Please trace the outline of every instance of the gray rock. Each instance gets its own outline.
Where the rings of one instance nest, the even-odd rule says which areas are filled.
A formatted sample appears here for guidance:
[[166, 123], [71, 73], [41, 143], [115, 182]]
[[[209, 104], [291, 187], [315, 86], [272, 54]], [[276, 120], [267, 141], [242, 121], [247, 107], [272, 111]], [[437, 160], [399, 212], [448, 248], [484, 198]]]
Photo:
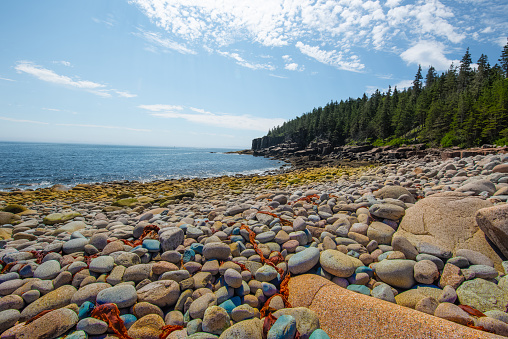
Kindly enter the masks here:
[[0, 334], [2, 333], [16, 324], [20, 317], [20, 312], [16, 309], [7, 309], [9, 310], [0, 311]]
[[89, 269], [90, 271], [98, 273], [109, 273], [114, 267], [114, 261], [113, 257], [109, 256], [100, 256], [96, 258], [95, 258], [90, 262]]
[[77, 239], [72, 239], [64, 243], [62, 248], [64, 253], [66, 254], [70, 254], [78, 252], [84, 252], [84, 246], [89, 243], [89, 240], [85, 238], [75, 238]]
[[129, 307], [135, 304], [138, 298], [135, 287], [131, 285], [120, 285], [108, 288], [107, 288], [99, 292], [96, 299], [98, 304], [113, 303], [117, 304], [118, 308], [124, 308]]
[[192, 319], [202, 319], [204, 315], [206, 309], [211, 306], [217, 305], [217, 297], [212, 293], [208, 293], [206, 294], [205, 294], [193, 301], [189, 308], [189, 314]]
[[21, 313], [21, 321], [25, 321], [33, 317], [41, 312], [46, 310], [57, 309], [66, 306], [71, 303], [72, 296], [77, 292], [76, 288], [70, 285], [65, 285], [57, 289], [48, 293], [42, 297], [38, 299], [26, 307]]
[[54, 260], [50, 260], [43, 263], [35, 269], [34, 274], [34, 278], [37, 278], [45, 280], [50, 280], [56, 278], [58, 275], [61, 269], [60, 263], [58, 261]]
[[414, 267], [416, 262], [412, 260], [399, 259], [389, 260], [385, 259], [375, 265], [375, 271], [379, 278], [391, 286], [399, 288], [408, 289], [412, 287], [415, 283], [414, 276]]
[[205, 258], [209, 260], [212, 259], [223, 260], [227, 260], [230, 255], [231, 255], [231, 251], [230, 247], [226, 244], [219, 242], [215, 242], [211, 243], [208, 243], [204, 246], [203, 250], [203, 254]]
[[323, 269], [334, 276], [346, 278], [350, 276], [354, 273], [355, 269], [354, 265], [350, 257], [343, 253], [336, 250], [326, 250], [321, 252], [319, 261]]
[[90, 318], [85, 318], [81, 320], [77, 323], [76, 329], [79, 331], [85, 331], [87, 334], [92, 335], [98, 335], [106, 333], [108, 329], [108, 323], [105, 322], [101, 320], [95, 318], [89, 317]]
[[320, 258], [320, 250], [314, 247], [310, 247], [293, 255], [292, 255], [288, 261], [288, 268], [292, 274], [300, 274], [305, 273], [311, 269], [319, 262]]
[[111, 287], [111, 285], [107, 283], [92, 283], [80, 288], [72, 297], [71, 302], [76, 304], [80, 306], [86, 301], [94, 303], [96, 302], [96, 298], [100, 291], [104, 290]]
[[165, 252], [166, 251], [175, 250], [179, 245], [183, 244], [184, 238], [184, 233], [182, 229], [178, 228], [169, 228], [168, 230], [164, 230], [159, 236], [159, 240], [161, 243], [162, 250]]
[[373, 204], [369, 209], [370, 214], [379, 218], [383, 218], [393, 220], [398, 220], [404, 216], [405, 212], [404, 208], [393, 204]]
[[162, 280], [150, 283], [145, 286], [137, 291], [138, 302], [148, 302], [161, 308], [174, 305], [177, 301], [180, 295], [180, 288], [178, 283], [172, 280]]

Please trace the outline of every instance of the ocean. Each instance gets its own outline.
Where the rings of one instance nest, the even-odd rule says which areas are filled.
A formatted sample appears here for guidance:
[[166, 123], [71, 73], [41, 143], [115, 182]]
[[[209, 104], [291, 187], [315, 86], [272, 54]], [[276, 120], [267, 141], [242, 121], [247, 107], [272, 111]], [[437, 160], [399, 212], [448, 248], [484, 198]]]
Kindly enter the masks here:
[[145, 182], [169, 179], [192, 178], [201, 178], [240, 174], [252, 174], [279, 169], [283, 162], [248, 155], [226, 154], [230, 149], [221, 149], [166, 147], [121, 146], [73, 144], [0, 142], [0, 191], [35, 189], [60, 184], [72, 186], [82, 183], [93, 183], [123, 180]]

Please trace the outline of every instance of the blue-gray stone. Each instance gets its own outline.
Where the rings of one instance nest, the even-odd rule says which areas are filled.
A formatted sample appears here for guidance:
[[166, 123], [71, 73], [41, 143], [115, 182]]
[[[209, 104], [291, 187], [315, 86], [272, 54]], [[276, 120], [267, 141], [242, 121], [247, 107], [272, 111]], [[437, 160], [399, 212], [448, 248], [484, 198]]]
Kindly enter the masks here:
[[330, 339], [326, 332], [321, 329], [317, 329], [313, 331], [309, 338], [310, 339]]
[[98, 293], [97, 298], [97, 304], [114, 303], [120, 308], [124, 308], [129, 307], [133, 305], [137, 302], [137, 293], [135, 288], [131, 285], [121, 285], [108, 288], [103, 290]]
[[6, 281], [17, 279], [19, 279], [20, 278], [18, 273], [16, 272], [12, 272], [8, 273], [0, 275], [0, 284]]
[[263, 293], [265, 296], [269, 297], [277, 293], [277, 289], [273, 284], [266, 282], [262, 282], [261, 285]]
[[98, 273], [109, 273], [114, 267], [114, 258], [108, 255], [104, 256], [100, 256], [96, 258], [95, 258], [90, 262], [89, 269], [90, 271]]
[[379, 284], [379, 285], [373, 288], [371, 292], [371, 295], [376, 298], [379, 299], [394, 303], [396, 303], [395, 297], [393, 292], [390, 286], [386, 284]]
[[217, 306], [224, 308], [228, 314], [231, 314], [232, 310], [236, 307], [242, 304], [241, 300], [239, 296], [236, 296], [232, 298], [227, 300]]
[[64, 243], [62, 248], [64, 253], [66, 254], [70, 254], [78, 252], [84, 252], [84, 247], [87, 243], [88, 245], [89, 240], [85, 238], [75, 238], [77, 239], [72, 239]]
[[88, 334], [93, 335], [97, 335], [102, 334], [106, 332], [108, 328], [108, 323], [98, 319], [90, 317], [81, 320], [77, 323], [76, 328], [77, 330], [81, 330], [86, 332]]
[[288, 262], [288, 268], [292, 274], [300, 274], [305, 273], [314, 267], [319, 261], [320, 257], [320, 250], [314, 247], [309, 247], [291, 256]]
[[79, 308], [78, 314], [78, 318], [81, 319], [83, 319], [91, 316], [91, 313], [95, 307], [95, 306], [92, 302], [88, 301], [85, 301]]
[[195, 254], [196, 254], [194, 250], [190, 249], [186, 249], [184, 252], [183, 257], [183, 262], [186, 263], [194, 260]]
[[120, 318], [124, 321], [124, 325], [128, 330], [137, 320], [137, 318], [132, 314], [125, 314], [120, 316]]
[[159, 240], [151, 239], [144, 239], [142, 245], [142, 247], [146, 249], [150, 252], [159, 252], [161, 247]]
[[366, 295], [370, 295], [371, 293], [370, 289], [367, 287], [368, 286], [355, 284], [351, 284], [347, 286], [347, 289], [352, 291]]
[[362, 273], [367, 273], [372, 279], [374, 272], [375, 271], [371, 268], [366, 266], [359, 266], [361, 267], [357, 267], [355, 271], [355, 274]]
[[256, 238], [260, 243], [266, 243], [272, 241], [275, 237], [276, 236], [275, 232], [271, 231], [266, 231], [268, 232], [263, 232], [257, 235]]
[[281, 315], [277, 320], [272, 326], [268, 332], [267, 339], [277, 339], [294, 338], [296, 331], [296, 320], [293, 316], [289, 315]]
[[195, 253], [202, 254], [203, 249], [204, 245], [200, 243], [193, 243], [192, 245], [191, 243], [190, 249], [194, 251]]
[[359, 258], [360, 254], [357, 252], [353, 250], [349, 250], [351, 251], [348, 251], [347, 255], [355, 258]]
[[1, 333], [15, 325], [19, 319], [21, 315], [19, 311], [14, 309], [9, 309], [0, 312], [0, 333]]

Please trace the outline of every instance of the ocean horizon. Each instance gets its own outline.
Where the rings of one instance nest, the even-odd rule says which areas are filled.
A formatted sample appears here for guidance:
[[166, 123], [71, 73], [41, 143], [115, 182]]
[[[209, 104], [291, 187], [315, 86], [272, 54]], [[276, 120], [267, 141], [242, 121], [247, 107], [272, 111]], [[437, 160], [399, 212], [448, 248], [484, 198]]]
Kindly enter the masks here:
[[50, 187], [57, 184], [72, 186], [79, 184], [85, 184], [127, 180], [132, 181], [147, 182], [171, 179], [194, 178], [205, 178], [240, 174], [245, 175], [261, 173], [278, 169], [285, 163], [265, 158], [226, 152], [236, 151], [239, 149], [214, 148], [142, 146], [51, 143], [18, 142], [0, 142], [0, 191], [24, 190]]

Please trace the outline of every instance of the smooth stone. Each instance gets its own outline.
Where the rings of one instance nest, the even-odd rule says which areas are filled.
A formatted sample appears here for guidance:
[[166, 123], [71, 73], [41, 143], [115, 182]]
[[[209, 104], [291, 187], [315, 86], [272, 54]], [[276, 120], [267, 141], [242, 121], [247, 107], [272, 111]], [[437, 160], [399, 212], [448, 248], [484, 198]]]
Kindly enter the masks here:
[[307, 272], [315, 266], [319, 262], [320, 258], [320, 250], [314, 247], [309, 247], [291, 256], [288, 261], [288, 268], [292, 274], [302, 274]]
[[296, 325], [301, 338], [308, 338], [310, 334], [319, 328], [319, 319], [316, 313], [308, 308], [304, 307], [294, 307], [292, 308], [284, 308], [276, 311], [272, 314], [277, 318], [281, 315], [290, 315], [296, 319]]
[[485, 315], [491, 318], [493, 318], [502, 321], [507, 324], [508, 324], [508, 314], [505, 312], [498, 310], [492, 310], [484, 312]]
[[151, 273], [151, 264], [138, 264], [133, 266], [127, 267], [124, 273], [123, 277], [123, 281], [133, 281], [136, 283], [149, 278]]
[[148, 302], [157, 306], [161, 307], [161, 308], [174, 305], [177, 301], [180, 295], [180, 287], [178, 283], [172, 280], [160, 280], [148, 284], [137, 291], [137, 297], [139, 302]]
[[392, 289], [388, 284], [383, 283], [374, 287], [371, 291], [371, 295], [376, 298], [379, 299], [387, 301], [392, 303], [396, 303], [396, 301], [393, 290]]
[[396, 231], [392, 227], [384, 223], [375, 221], [370, 224], [367, 231], [367, 237], [371, 240], [375, 240], [379, 244], [391, 245], [393, 235]]
[[309, 339], [330, 339], [330, 338], [326, 332], [321, 329], [317, 329], [310, 335]]
[[236, 307], [230, 312], [230, 316], [233, 321], [237, 322], [256, 317], [258, 318], [260, 317], [259, 310], [250, 306], [251, 305], [244, 304]]
[[278, 339], [293, 338], [297, 330], [296, 325], [296, 320], [293, 316], [289, 315], [280, 315], [276, 321], [272, 326], [268, 332], [267, 339]]
[[343, 253], [339, 251], [335, 250], [326, 250], [321, 252], [319, 261], [323, 269], [334, 276], [346, 278], [350, 276], [354, 273], [355, 269], [353, 262], [350, 257]]
[[80, 306], [85, 302], [90, 302], [95, 303], [97, 296], [99, 292], [108, 288], [111, 288], [111, 285], [107, 283], [92, 283], [80, 288], [72, 297], [71, 302], [76, 304]]
[[[423, 253], [416, 255], [416, 261], [419, 262], [425, 260], [429, 260], [435, 264], [437, 266], [438, 270], [442, 270], [444, 267], [444, 261], [439, 258], [433, 255]], [[450, 260], [452, 259], [451, 257]]]
[[163, 252], [174, 250], [180, 245], [182, 245], [184, 240], [184, 233], [182, 229], [178, 228], [170, 228], [170, 229], [163, 231], [159, 236], [159, 241], [160, 241]]
[[262, 282], [268, 282], [276, 278], [278, 274], [277, 269], [276, 271], [274, 267], [265, 264], [255, 272], [255, 279]]
[[140, 339], [158, 339], [162, 331], [162, 327], [165, 326], [164, 320], [159, 315], [155, 314], [149, 314], [139, 319], [130, 327], [128, 331], [128, 335], [133, 338]]
[[78, 315], [73, 310], [66, 308], [59, 308], [61, 309], [54, 310], [46, 314], [30, 323], [25, 325], [20, 332], [16, 334], [16, 339], [35, 339], [56, 338], [63, 334], [75, 326], [78, 321]]
[[375, 271], [379, 278], [383, 281], [392, 286], [400, 288], [407, 289], [411, 288], [415, 283], [414, 276], [414, 267], [416, 262], [412, 260], [399, 259], [389, 260], [385, 259], [375, 265]]
[[198, 319], [202, 319], [205, 311], [208, 307], [217, 305], [217, 297], [212, 293], [208, 293], [201, 296], [192, 302], [189, 308], [189, 313], [191, 318], [195, 319], [200, 318]]
[[144, 239], [142, 245], [142, 247], [147, 249], [150, 252], [159, 252], [161, 247], [161, 243], [157, 240], [153, 239]]
[[29, 305], [21, 312], [21, 321], [25, 321], [33, 317], [41, 312], [46, 310], [57, 309], [64, 307], [70, 304], [73, 296], [77, 292], [76, 288], [70, 285], [65, 285], [57, 289], [46, 294]]
[[457, 323], [464, 325], [470, 324], [474, 324], [474, 319], [466, 312], [456, 305], [449, 303], [444, 302], [438, 305], [434, 313], [434, 316], [448, 320]]
[[75, 238], [77, 239], [72, 239], [64, 243], [62, 249], [65, 254], [70, 254], [78, 252], [84, 252], [84, 248], [89, 242], [89, 240], [85, 238]]
[[508, 205], [504, 204], [478, 210], [476, 214], [476, 220], [480, 228], [486, 235], [497, 247], [505, 257], [508, 257]]
[[24, 306], [25, 303], [22, 297], [18, 295], [8, 295], [1, 298], [0, 299], [0, 312], [10, 309], [12, 309], [21, 310]]
[[120, 317], [124, 322], [124, 326], [128, 329], [138, 320], [137, 317], [132, 314], [125, 314], [120, 316]]
[[371, 290], [367, 287], [368, 286], [355, 284], [351, 284], [347, 286], [347, 289], [352, 291], [366, 295], [370, 295], [371, 294]]
[[223, 260], [227, 260], [230, 255], [231, 255], [231, 251], [230, 247], [226, 244], [219, 242], [217, 242], [212, 243], [208, 243], [204, 246], [203, 250], [203, 254], [205, 258], [209, 260], [212, 259]]
[[56, 278], [60, 272], [61, 269], [60, 262], [56, 260], [48, 260], [40, 265], [36, 268], [33, 274], [33, 277], [45, 280], [50, 280]]
[[379, 218], [394, 220], [398, 220], [405, 215], [405, 209], [397, 205], [387, 203], [383, 204], [376, 204], [372, 205], [369, 209], [370, 214], [375, 216]]
[[230, 326], [230, 318], [226, 310], [221, 307], [217, 306], [209, 306], [204, 313], [203, 321], [202, 326], [203, 331], [210, 333], [219, 335]]
[[235, 324], [227, 329], [220, 335], [219, 339], [236, 339], [240, 338], [257, 339], [263, 339], [263, 322], [257, 318], [252, 318], [254, 319], [244, 320]]
[[232, 298], [227, 300], [217, 306], [224, 308], [228, 314], [230, 314], [234, 308], [241, 305], [241, 300], [239, 296], [236, 296]]
[[228, 286], [229, 286], [233, 288], [238, 288], [242, 286], [243, 279], [240, 273], [232, 268], [229, 268], [225, 271], [224, 276], [224, 280]]
[[96, 298], [97, 304], [114, 303], [120, 308], [126, 308], [131, 306], [136, 303], [138, 298], [136, 290], [133, 285], [119, 285], [102, 290], [98, 293]]
[[19, 319], [21, 315], [18, 309], [9, 309], [7, 310], [0, 311], [0, 334], [2, 333], [16, 324]]
[[416, 263], [414, 266], [414, 278], [418, 283], [427, 284], [432, 284], [439, 276], [439, 271], [437, 265], [433, 261], [427, 260], [416, 261]]
[[470, 265], [468, 269], [473, 271], [475, 273], [475, 277], [478, 278], [487, 279], [491, 279], [496, 278], [499, 274], [496, 269], [490, 266], [484, 265]]
[[88, 334], [93, 335], [97, 335], [105, 333], [108, 329], [108, 324], [105, 322], [101, 320], [94, 318], [89, 317], [81, 320], [77, 323], [76, 329], [79, 331], [84, 331]]
[[[132, 312], [138, 319], [149, 314], [156, 314], [164, 318], [164, 314], [160, 307], [157, 306], [147, 302], [137, 302], [132, 308]], [[168, 323], [165, 320], [166, 324]], [[183, 320], [183, 315], [182, 318]]]
[[114, 261], [113, 257], [109, 256], [100, 256], [96, 258], [95, 258], [90, 262], [89, 269], [90, 271], [98, 273], [109, 273], [113, 269], [115, 264]]

